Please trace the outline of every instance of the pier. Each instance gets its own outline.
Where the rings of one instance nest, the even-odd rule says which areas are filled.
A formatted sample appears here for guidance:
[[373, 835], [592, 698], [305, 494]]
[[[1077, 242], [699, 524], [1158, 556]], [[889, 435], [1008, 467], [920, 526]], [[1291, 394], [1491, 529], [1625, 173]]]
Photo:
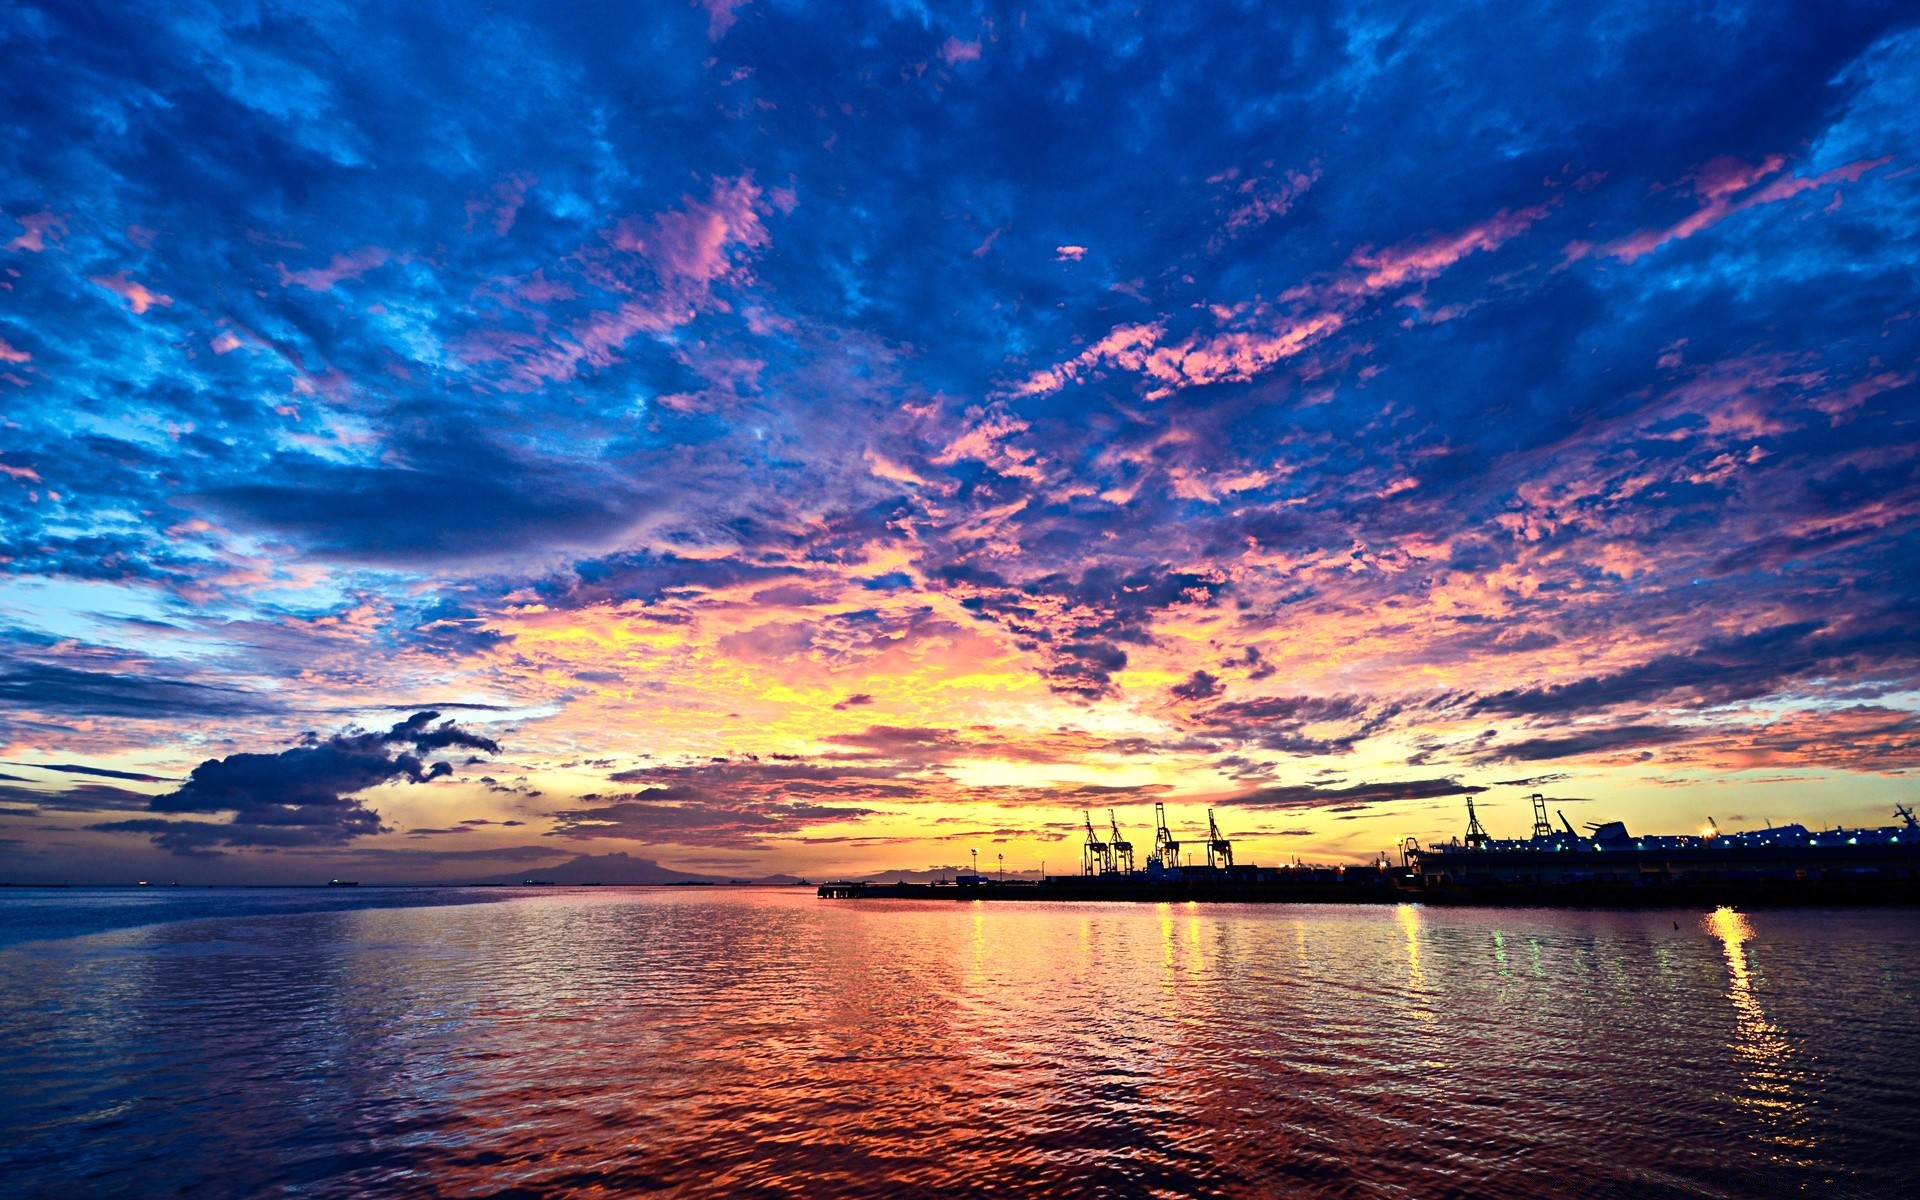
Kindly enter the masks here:
[[1234, 863], [1230, 843], [1208, 810], [1207, 863], [1178, 865], [1180, 845], [1165, 824], [1164, 806], [1156, 804], [1156, 847], [1143, 870], [1132, 869], [1131, 850], [1111, 812], [1105, 838], [1087, 817], [1081, 873], [1030, 880], [995, 879], [972, 871], [934, 882], [835, 881], [818, 888], [820, 898], [1040, 902], [1424, 903], [1444, 905], [1624, 907], [1920, 905], [1920, 824], [1906, 806], [1897, 806], [1900, 825], [1815, 831], [1794, 825], [1725, 833], [1712, 826], [1699, 835], [1631, 835], [1620, 821], [1595, 824], [1582, 836], [1561, 816], [1558, 830], [1547, 820], [1545, 798], [1535, 795], [1533, 836], [1520, 840], [1489, 837], [1469, 800], [1467, 834], [1455, 841], [1426, 847], [1406, 838], [1393, 854], [1365, 864], [1260, 866]]

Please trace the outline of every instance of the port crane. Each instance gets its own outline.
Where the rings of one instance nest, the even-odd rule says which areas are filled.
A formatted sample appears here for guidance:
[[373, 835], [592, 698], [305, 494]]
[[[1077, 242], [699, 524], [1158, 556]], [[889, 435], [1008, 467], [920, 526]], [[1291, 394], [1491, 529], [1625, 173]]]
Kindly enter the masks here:
[[1173, 838], [1166, 822], [1164, 803], [1155, 802], [1155, 813], [1156, 827], [1154, 855], [1163, 870], [1174, 870], [1180, 868], [1180, 843]]
[[1111, 838], [1108, 844], [1112, 870], [1133, 874], [1135, 870], [1135, 865], [1133, 844], [1124, 838], [1118, 826], [1116, 817], [1113, 809], [1109, 809]]
[[1111, 849], [1107, 843], [1100, 841], [1091, 823], [1090, 814], [1083, 810], [1083, 819], [1085, 823], [1086, 839], [1083, 851], [1083, 874], [1089, 876], [1111, 873], [1113, 869], [1113, 859]]
[[1548, 818], [1545, 796], [1535, 792], [1530, 798], [1533, 806], [1533, 824], [1532, 837], [1536, 839], [1553, 837], [1554, 830]]
[[1229, 840], [1223, 837], [1217, 825], [1213, 810], [1208, 808], [1208, 832], [1207, 853], [1209, 869], [1224, 868], [1231, 868], [1233, 864], [1231, 844]]
[[1464, 838], [1464, 843], [1467, 847], [1477, 849], [1484, 848], [1491, 839], [1478, 819], [1471, 796], [1466, 799], [1469, 818], [1469, 825]]

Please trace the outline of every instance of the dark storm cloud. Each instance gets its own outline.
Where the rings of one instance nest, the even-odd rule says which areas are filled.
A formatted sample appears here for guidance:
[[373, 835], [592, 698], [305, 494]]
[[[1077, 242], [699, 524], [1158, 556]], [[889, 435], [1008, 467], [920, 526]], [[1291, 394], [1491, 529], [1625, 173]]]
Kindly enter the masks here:
[[322, 739], [309, 733], [300, 745], [274, 754], [242, 753], [200, 763], [178, 790], [151, 798], [148, 808], [158, 813], [232, 814], [226, 823], [147, 819], [98, 824], [95, 829], [152, 834], [156, 844], [182, 853], [220, 846], [293, 846], [338, 844], [383, 830], [379, 814], [354, 797], [357, 793], [397, 779], [420, 784], [453, 773], [447, 761], [425, 762], [423, 755], [455, 747], [498, 753], [497, 742], [439, 719], [438, 712], [421, 711], [382, 732], [349, 731]]

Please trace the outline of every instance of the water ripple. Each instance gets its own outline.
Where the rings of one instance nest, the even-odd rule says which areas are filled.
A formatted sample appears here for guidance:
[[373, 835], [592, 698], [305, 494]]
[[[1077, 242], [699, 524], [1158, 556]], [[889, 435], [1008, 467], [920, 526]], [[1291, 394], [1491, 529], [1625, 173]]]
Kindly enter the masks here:
[[801, 892], [560, 888], [503, 901], [499, 893], [353, 899], [244, 895], [128, 907], [95, 897], [39, 898], [0, 958], [0, 1030], [10, 1054], [0, 1093], [0, 1170], [20, 1196], [827, 1196], [974, 1195], [1442, 1197], [1760, 1195], [1792, 1190], [1863, 1196], [1900, 1192], [1917, 1144], [1906, 1117], [1920, 1074], [1915, 912], [1703, 914], [1675, 930], [1667, 914], [1348, 908], [830, 903]]

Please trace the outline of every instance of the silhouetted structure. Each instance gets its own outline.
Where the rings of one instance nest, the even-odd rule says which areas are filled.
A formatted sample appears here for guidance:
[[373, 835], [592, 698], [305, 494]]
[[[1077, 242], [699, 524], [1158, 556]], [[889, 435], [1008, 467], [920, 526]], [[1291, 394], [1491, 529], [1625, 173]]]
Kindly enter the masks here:
[[1111, 837], [1109, 843], [1109, 862], [1112, 870], [1132, 874], [1135, 870], [1133, 846], [1131, 842], [1125, 839], [1119, 830], [1114, 810], [1109, 809]]
[[1234, 865], [1231, 844], [1221, 833], [1216, 823], [1213, 810], [1208, 808], [1208, 841], [1207, 845], [1208, 863], [1209, 870], [1230, 869]]

